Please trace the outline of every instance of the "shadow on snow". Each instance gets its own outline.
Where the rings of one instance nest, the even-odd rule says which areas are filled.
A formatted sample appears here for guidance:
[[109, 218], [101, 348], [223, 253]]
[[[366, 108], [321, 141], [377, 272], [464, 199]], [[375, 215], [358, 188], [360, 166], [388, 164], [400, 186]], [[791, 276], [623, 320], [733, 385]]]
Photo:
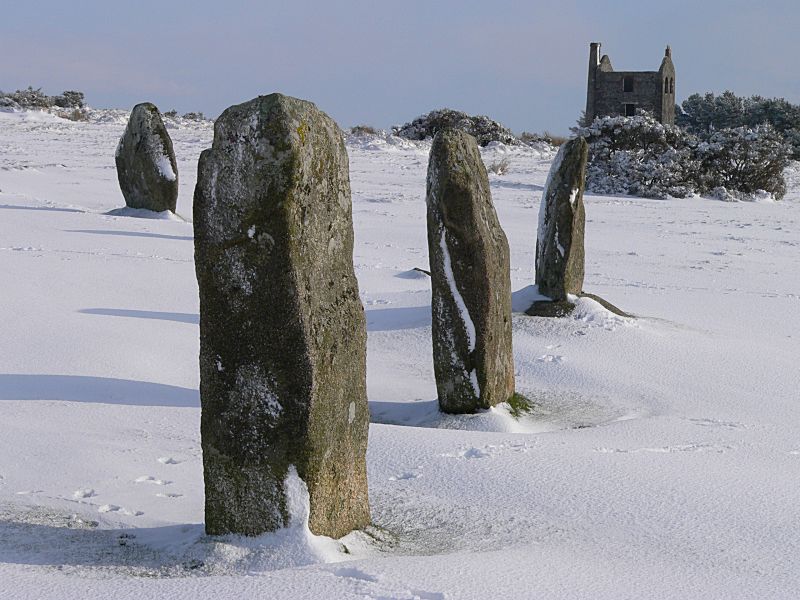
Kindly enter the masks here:
[[199, 390], [164, 384], [113, 378], [70, 375], [24, 374], [0, 374], [0, 400], [50, 400], [139, 406], [186, 407], [199, 407]]
[[[369, 309], [365, 311], [368, 331], [389, 331], [411, 329], [431, 326], [431, 310], [429, 306], [377, 309]], [[105, 308], [87, 308], [77, 311], [83, 314], [120, 317], [172, 321], [197, 325], [199, 321], [199, 314], [187, 313]]]
[[163, 234], [147, 232], [142, 232], [115, 230], [65, 230], [65, 232], [72, 233], [77, 233], [92, 234], [117, 236], [138, 237], [186, 241], [193, 241], [193, 236], [186, 236]]
[[145, 319], [172, 321], [197, 325], [199, 322], [199, 315], [191, 313], [152, 311], [123, 309], [103, 308], [88, 308], [79, 310], [78, 312], [84, 314], [121, 317]]

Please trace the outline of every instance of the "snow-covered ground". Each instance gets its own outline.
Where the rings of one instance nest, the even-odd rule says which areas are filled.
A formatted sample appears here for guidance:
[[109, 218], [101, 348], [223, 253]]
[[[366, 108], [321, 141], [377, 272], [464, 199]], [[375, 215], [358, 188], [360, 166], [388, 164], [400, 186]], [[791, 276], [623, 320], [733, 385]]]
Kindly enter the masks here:
[[[112, 159], [124, 117], [74, 123], [39, 113], [0, 114], [0, 598], [395, 598], [399, 599], [576, 598], [594, 599], [797, 598], [800, 581], [800, 171], [790, 172], [790, 194], [780, 203], [729, 203], [698, 199], [664, 201], [587, 195], [586, 288], [639, 317], [619, 319], [585, 299], [572, 317], [551, 320], [514, 314], [514, 344], [518, 390], [535, 400], [535, 411], [516, 422], [503, 408], [473, 417], [443, 417], [438, 414], [431, 360], [430, 281], [412, 268], [428, 268], [424, 200], [428, 145], [373, 138], [350, 139], [357, 273], [368, 322], [368, 389], [372, 414], [368, 458], [374, 530], [348, 535], [343, 546], [309, 535], [300, 518], [292, 529], [254, 540], [204, 538], [198, 390], [198, 309], [191, 222], [106, 215], [123, 204]], [[530, 301], [539, 200], [553, 153], [498, 146], [483, 151], [487, 163], [509, 159], [508, 174], [490, 176], [494, 201], [511, 246], [516, 310]], [[189, 219], [197, 158], [212, 138], [210, 123], [171, 128], [179, 169], [178, 213]]]

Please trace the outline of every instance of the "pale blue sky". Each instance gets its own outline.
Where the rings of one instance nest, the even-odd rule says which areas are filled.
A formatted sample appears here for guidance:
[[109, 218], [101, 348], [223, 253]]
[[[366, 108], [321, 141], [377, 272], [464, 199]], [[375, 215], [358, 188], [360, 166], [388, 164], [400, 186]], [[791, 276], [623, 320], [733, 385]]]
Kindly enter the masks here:
[[275, 2], [207, 1], [65, 1], [9, 2], [0, 13], [0, 89], [7, 91], [32, 85], [53, 94], [72, 88], [84, 91], [92, 106], [128, 108], [139, 101], [154, 101], [161, 109], [200, 110], [214, 117], [226, 107], [275, 90], [314, 101], [344, 127], [362, 123], [383, 127], [402, 123], [432, 109], [446, 106], [495, 118], [515, 130], [566, 132], [584, 106], [589, 41], [600, 41], [618, 70], [657, 70], [667, 42], [673, 47], [678, 101], [695, 92], [732, 90], [745, 95], [781, 96], [800, 104], [800, 2], [796, 0], [693, 0], [593, 2], [582, 0], [551, 2], [499, 0], [421, 1], [344, 0]]

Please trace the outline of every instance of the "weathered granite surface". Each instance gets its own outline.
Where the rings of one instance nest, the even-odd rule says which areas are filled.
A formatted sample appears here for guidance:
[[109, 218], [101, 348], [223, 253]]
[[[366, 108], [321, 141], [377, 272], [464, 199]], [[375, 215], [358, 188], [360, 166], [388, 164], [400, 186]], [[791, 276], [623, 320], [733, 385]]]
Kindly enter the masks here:
[[369, 419], [366, 391], [366, 326], [353, 267], [353, 232], [348, 160], [341, 131], [334, 121], [309, 102], [273, 93], [227, 109], [216, 122], [213, 146], [201, 154], [194, 200], [195, 257], [200, 296], [201, 426], [206, 497], [206, 531], [211, 534], [238, 533], [252, 536], [288, 525], [285, 482], [293, 465], [310, 494], [310, 528], [314, 533], [338, 537], [370, 523], [365, 460]]
[[432, 281], [432, 325], [434, 365], [440, 409], [446, 413], [470, 413], [507, 401], [514, 393], [514, 371], [511, 334], [511, 299], [509, 246], [492, 204], [488, 178], [476, 141], [471, 135], [455, 129], [444, 129], [435, 136], [430, 154], [427, 182], [427, 223], [430, 266]]
[[118, 144], [115, 156], [115, 160], [119, 184], [127, 206], [133, 208], [162, 212], [167, 210], [175, 212], [178, 194], [178, 170], [172, 142], [157, 107], [151, 103], [140, 103], [133, 108], [126, 128]]

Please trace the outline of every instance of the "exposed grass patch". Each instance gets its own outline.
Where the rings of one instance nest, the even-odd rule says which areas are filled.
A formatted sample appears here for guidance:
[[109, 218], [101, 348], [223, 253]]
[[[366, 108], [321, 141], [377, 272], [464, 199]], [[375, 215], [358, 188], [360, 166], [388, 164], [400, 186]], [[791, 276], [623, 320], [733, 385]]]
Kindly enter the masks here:
[[507, 401], [510, 413], [513, 418], [518, 419], [527, 414], [531, 413], [534, 407], [533, 402], [522, 394], [515, 392]]

